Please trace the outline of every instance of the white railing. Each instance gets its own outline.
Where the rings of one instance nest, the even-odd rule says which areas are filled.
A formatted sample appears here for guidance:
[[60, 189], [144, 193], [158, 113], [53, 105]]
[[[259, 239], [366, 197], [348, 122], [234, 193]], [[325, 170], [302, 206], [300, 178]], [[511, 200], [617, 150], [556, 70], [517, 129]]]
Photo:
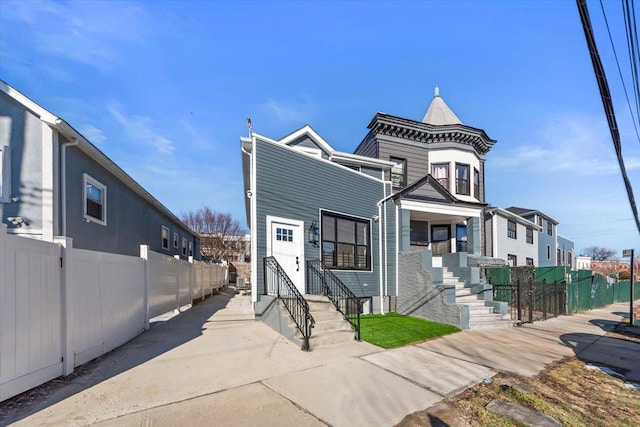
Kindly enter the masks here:
[[145, 246], [141, 246], [140, 257], [127, 256], [73, 248], [72, 238], [56, 238], [56, 244], [7, 234], [6, 225], [0, 224], [0, 402], [59, 376], [70, 374], [75, 368], [125, 343], [149, 327], [150, 319], [171, 311], [179, 313], [181, 309], [225, 286], [228, 281], [228, 267], [193, 260], [185, 261], [151, 251]]

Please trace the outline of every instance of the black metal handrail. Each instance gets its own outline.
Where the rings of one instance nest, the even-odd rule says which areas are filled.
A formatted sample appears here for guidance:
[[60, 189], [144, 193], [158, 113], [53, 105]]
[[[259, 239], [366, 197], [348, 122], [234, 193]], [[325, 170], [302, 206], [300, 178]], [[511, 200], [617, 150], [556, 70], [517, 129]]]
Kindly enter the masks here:
[[311, 260], [307, 262], [307, 292], [311, 294], [326, 295], [336, 308], [351, 325], [355, 333], [355, 339], [360, 341], [360, 315], [362, 311], [362, 307], [361, 298], [357, 297], [330, 269], [324, 268], [319, 260]]
[[309, 350], [309, 340], [315, 321], [309, 310], [309, 306], [307, 302], [275, 258], [273, 257], [265, 257], [263, 263], [264, 285], [264, 291], [265, 295], [273, 295], [280, 299], [290, 315], [303, 337], [302, 350]]

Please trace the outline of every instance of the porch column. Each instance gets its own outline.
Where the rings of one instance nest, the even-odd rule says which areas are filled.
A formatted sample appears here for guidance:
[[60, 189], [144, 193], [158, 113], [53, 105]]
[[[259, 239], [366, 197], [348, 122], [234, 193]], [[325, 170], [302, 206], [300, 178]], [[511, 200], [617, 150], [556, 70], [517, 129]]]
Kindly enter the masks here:
[[472, 254], [481, 255], [481, 240], [480, 217], [471, 217], [467, 219], [467, 253]]
[[404, 209], [399, 209], [400, 238], [399, 251], [401, 253], [410, 251], [410, 210]]

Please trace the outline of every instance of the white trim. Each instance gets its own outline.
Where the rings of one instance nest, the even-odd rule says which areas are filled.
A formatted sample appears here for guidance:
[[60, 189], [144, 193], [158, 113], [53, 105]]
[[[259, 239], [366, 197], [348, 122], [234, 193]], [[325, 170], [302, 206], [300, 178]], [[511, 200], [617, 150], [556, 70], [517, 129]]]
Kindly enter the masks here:
[[250, 169], [250, 189], [251, 193], [250, 202], [250, 215], [251, 215], [249, 227], [251, 236], [250, 240], [251, 254], [251, 270], [250, 274], [251, 278], [251, 286], [252, 290], [251, 294], [252, 302], [256, 303], [258, 300], [257, 284], [258, 270], [257, 229], [257, 196], [256, 173], [257, 162], [256, 158], [257, 152], [257, 140], [255, 136], [252, 139], [252, 149], [249, 155], [251, 164]]
[[24, 95], [13, 88], [4, 82], [5, 81], [0, 80], [0, 90], [1, 90], [18, 102], [22, 104], [33, 112], [38, 115], [40, 119], [53, 125], [58, 118], [54, 115], [28, 98]]
[[399, 207], [395, 204], [395, 227], [396, 225], [395, 238], [396, 242], [395, 247], [395, 276], [396, 292], [396, 296], [399, 296], [399, 289], [398, 258], [400, 250], [399, 245], [400, 224], [399, 215]]
[[11, 198], [11, 146], [0, 146], [0, 203], [6, 203], [10, 202]]
[[[299, 227], [300, 233], [300, 238], [295, 240], [296, 252], [301, 259], [301, 266], [302, 270], [300, 276], [303, 283], [293, 283], [300, 291], [299, 285], [301, 285], [303, 290], [306, 288], [304, 267], [305, 265], [305, 230], [304, 221], [268, 215], [266, 217], [266, 256], [272, 256], [271, 252], [272, 228], [272, 223], [281, 223], [286, 225], [290, 225], [295, 227]], [[303, 294], [306, 292], [302, 291], [300, 292]]]
[[175, 232], [173, 232], [173, 248], [179, 249], [179, 239], [180, 241], [179, 233]]
[[379, 271], [380, 299], [380, 313], [385, 315], [384, 306], [384, 298], [383, 283], [382, 260], [382, 222], [381, 218], [382, 210], [382, 203], [378, 203], [378, 222], [379, 240], [379, 263], [378, 261], [380, 272]]
[[41, 207], [43, 240], [48, 241], [53, 241], [54, 231], [54, 202], [57, 197], [57, 192], [54, 186], [54, 152], [55, 154], [54, 139], [57, 143], [57, 133], [47, 124], [41, 121], [41, 172], [42, 202]]
[[187, 241], [186, 237], [182, 237], [180, 251], [180, 256], [188, 256], [187, 249]]
[[[359, 176], [376, 182], [390, 182], [383, 179], [376, 178], [372, 176], [354, 170], [348, 167], [324, 158], [313, 155], [305, 152], [299, 149], [287, 145], [283, 145], [278, 142], [266, 137], [260, 135], [254, 134], [254, 142], [258, 139], [263, 142], [278, 146], [284, 149], [290, 150], [291, 152], [311, 158], [316, 159], [314, 160], [324, 162], [334, 167], [341, 168]], [[252, 151], [256, 150], [255, 144]]]
[[454, 205], [443, 205], [428, 203], [402, 199], [399, 206], [403, 209], [439, 214], [454, 216], [475, 217], [481, 218], [481, 208], [473, 208]]
[[305, 126], [277, 141], [280, 144], [289, 146], [288, 144], [294, 141], [302, 136], [307, 135], [311, 139], [318, 145], [326, 152], [331, 155], [335, 150], [332, 146], [308, 125]]
[[[107, 186], [103, 184], [97, 180], [86, 173], [83, 173], [83, 184], [82, 193], [83, 191], [82, 205], [83, 219], [87, 221], [96, 223], [105, 226], [107, 225]], [[102, 191], [102, 219], [96, 218], [87, 214], [86, 202], [87, 196], [86, 187], [88, 183], [98, 188]]]
[[[170, 237], [171, 235], [169, 227], [162, 225], [161, 228], [161, 248], [166, 251], [170, 251]], [[167, 245], [165, 248], [164, 243], [164, 232], [166, 229], [167, 237]]]
[[301, 147], [295, 146], [297, 147], [291, 147], [293, 148], [300, 151], [305, 153], [317, 157], [322, 157], [322, 151], [323, 150], [306, 147]]
[[367, 166], [391, 168], [391, 167], [396, 166], [394, 162], [373, 158], [368, 157], [359, 155], [340, 152], [335, 152], [329, 157], [333, 161], [342, 161], [352, 163], [362, 164]]

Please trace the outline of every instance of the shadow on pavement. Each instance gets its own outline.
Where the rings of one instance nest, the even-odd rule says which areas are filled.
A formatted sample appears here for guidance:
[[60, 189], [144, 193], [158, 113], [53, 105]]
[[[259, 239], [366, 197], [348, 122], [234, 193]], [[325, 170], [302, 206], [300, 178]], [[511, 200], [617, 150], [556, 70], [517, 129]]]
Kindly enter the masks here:
[[[640, 381], [640, 343], [610, 336], [602, 336], [594, 334], [584, 333], [569, 333], [560, 336], [561, 341], [568, 347], [572, 349], [576, 357], [584, 362], [609, 367], [626, 377], [626, 379], [634, 381]], [[607, 320], [597, 319], [591, 322], [606, 331], [610, 331], [621, 323]]]
[[55, 379], [0, 403], [0, 426], [4, 426], [27, 417], [112, 377], [116, 376], [194, 339], [201, 336], [205, 325], [216, 312], [226, 307], [235, 294], [235, 290], [227, 288], [166, 321], [152, 323], [151, 328], [119, 347], [83, 365], [76, 367], [71, 375]]

